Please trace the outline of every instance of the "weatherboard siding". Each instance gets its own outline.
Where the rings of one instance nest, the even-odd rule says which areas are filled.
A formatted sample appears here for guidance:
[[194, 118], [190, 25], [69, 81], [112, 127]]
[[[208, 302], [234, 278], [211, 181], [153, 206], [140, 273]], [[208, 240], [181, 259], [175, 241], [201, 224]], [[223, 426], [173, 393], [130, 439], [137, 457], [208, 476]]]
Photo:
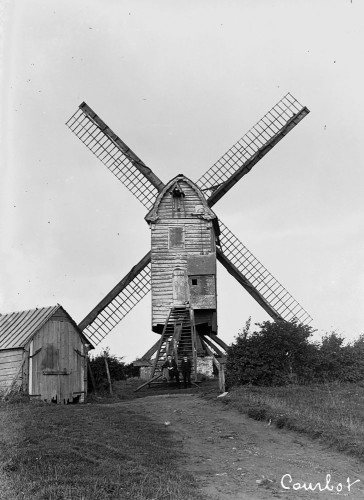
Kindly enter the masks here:
[[[203, 207], [201, 200], [197, 193], [185, 182], [179, 182], [185, 196], [179, 204], [180, 210], [176, 210], [175, 201], [168, 191], [159, 202], [158, 211], [158, 219], [151, 224], [151, 273], [152, 295], [152, 327], [158, 324], [164, 324], [171, 308], [176, 303], [176, 287], [173, 286], [175, 268], [181, 270], [180, 279], [187, 281], [188, 256], [194, 255], [208, 255], [215, 254], [215, 236], [211, 220], [207, 220], [198, 213]], [[212, 305], [212, 300], [207, 300], [204, 307]], [[198, 302], [203, 306], [203, 301]]]
[[[19, 372], [22, 365], [23, 359], [23, 349], [13, 349], [9, 350], [4, 350], [0, 351], [0, 391], [7, 388], [11, 386]], [[15, 384], [18, 388], [21, 384], [23, 378], [19, 377]]]
[[79, 334], [73, 325], [65, 317], [61, 317], [54, 320], [52, 318], [36, 333], [32, 340], [33, 345], [32, 348], [33, 355], [32, 362], [32, 376], [31, 387], [29, 387], [30, 394], [35, 396], [40, 395], [41, 399], [49, 401], [55, 400], [58, 402], [72, 402], [73, 398], [80, 394], [83, 401], [85, 386], [85, 363], [83, 343]]

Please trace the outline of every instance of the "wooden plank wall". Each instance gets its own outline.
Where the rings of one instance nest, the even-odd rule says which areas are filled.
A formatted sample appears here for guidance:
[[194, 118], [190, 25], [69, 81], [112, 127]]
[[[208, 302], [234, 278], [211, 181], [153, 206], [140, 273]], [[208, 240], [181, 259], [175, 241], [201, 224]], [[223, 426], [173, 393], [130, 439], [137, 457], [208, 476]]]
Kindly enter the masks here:
[[[215, 253], [215, 237], [211, 220], [203, 219], [200, 214], [204, 207], [201, 203], [201, 199], [193, 188], [185, 182], [178, 181], [185, 195], [178, 204], [180, 210], [176, 211], [176, 204], [171, 194], [167, 192], [160, 202], [157, 222], [152, 225], [151, 281], [152, 285], [152, 326], [164, 323], [173, 304], [173, 271], [177, 266], [185, 271], [187, 280], [187, 255], [195, 254], [199, 255]], [[174, 227], [183, 227], [184, 233], [184, 248], [178, 247], [174, 248], [170, 241], [170, 229]]]
[[[18, 373], [23, 361], [23, 349], [12, 349], [10, 350], [4, 350], [0, 351], [0, 391], [1, 391], [7, 388], [13, 383], [14, 379]], [[20, 386], [22, 382], [22, 375], [21, 373], [16, 383], [16, 387]]]
[[32, 363], [32, 385], [29, 389], [30, 394], [43, 400], [52, 401], [59, 403], [72, 402], [75, 397], [80, 396], [80, 401], [83, 401], [86, 389], [85, 379], [87, 375], [85, 370], [86, 366], [85, 350], [82, 339], [73, 324], [60, 311], [58, 317], [53, 316], [35, 335], [32, 340], [33, 344], [32, 349], [33, 354]]

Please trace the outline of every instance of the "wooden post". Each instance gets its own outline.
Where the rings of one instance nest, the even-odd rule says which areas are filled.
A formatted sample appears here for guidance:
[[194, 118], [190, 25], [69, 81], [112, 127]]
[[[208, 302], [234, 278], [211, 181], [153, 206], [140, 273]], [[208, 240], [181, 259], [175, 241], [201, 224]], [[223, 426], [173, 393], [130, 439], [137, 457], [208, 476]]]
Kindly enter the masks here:
[[173, 344], [173, 352], [175, 361], [178, 367], [178, 345], [181, 337], [182, 329], [182, 323], [178, 324], [175, 324], [174, 327], [174, 333], [172, 342]]
[[94, 377], [91, 369], [89, 356], [89, 352], [91, 348], [90, 344], [86, 343], [84, 345], [84, 353], [85, 365], [84, 370], [85, 368], [84, 385], [85, 385], [84, 390], [84, 394], [87, 395], [88, 393], [88, 377], [90, 377], [92, 388], [92, 390], [95, 394], [96, 390], [96, 386]]
[[96, 386], [94, 376], [91, 367], [90, 362], [90, 360], [87, 354], [86, 358], [87, 370], [90, 377], [91, 382], [93, 390], [93, 392], [96, 392]]
[[198, 378], [197, 375], [197, 339], [195, 326], [195, 322], [194, 313], [193, 309], [190, 309], [190, 319], [191, 325], [192, 345], [193, 364], [194, 368], [194, 380], [196, 383]]
[[225, 391], [225, 363], [223, 363], [219, 362], [219, 368], [218, 366], [219, 376], [219, 389], [223, 394]]
[[109, 386], [109, 390], [111, 395], [113, 395], [112, 385], [111, 380], [109, 368], [107, 357], [107, 353], [105, 350], [104, 355], [105, 365], [106, 369]]

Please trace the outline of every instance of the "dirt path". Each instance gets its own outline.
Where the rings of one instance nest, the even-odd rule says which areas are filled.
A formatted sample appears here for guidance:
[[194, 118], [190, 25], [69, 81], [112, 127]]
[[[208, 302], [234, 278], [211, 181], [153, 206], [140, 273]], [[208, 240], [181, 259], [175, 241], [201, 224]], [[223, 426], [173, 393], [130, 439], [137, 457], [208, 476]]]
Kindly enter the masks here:
[[[182, 441], [184, 453], [184, 467], [194, 475], [207, 497], [216, 500], [258, 500], [275, 498], [290, 499], [331, 499], [339, 497], [364, 500], [364, 466], [359, 461], [326, 449], [317, 442], [298, 434], [278, 429], [265, 423], [255, 421], [225, 406], [208, 402], [194, 395], [184, 394], [151, 396], [120, 404], [130, 405], [134, 409], [147, 414], [155, 421], [163, 425], [170, 421], [169, 428], [176, 440]], [[303, 485], [306, 481], [306, 486], [312, 483], [312, 487], [319, 483], [323, 492], [317, 486], [315, 491], [305, 490]], [[327, 474], [331, 474], [331, 481], [327, 483]], [[348, 489], [348, 481], [353, 484]], [[338, 492], [341, 483], [342, 491]]]

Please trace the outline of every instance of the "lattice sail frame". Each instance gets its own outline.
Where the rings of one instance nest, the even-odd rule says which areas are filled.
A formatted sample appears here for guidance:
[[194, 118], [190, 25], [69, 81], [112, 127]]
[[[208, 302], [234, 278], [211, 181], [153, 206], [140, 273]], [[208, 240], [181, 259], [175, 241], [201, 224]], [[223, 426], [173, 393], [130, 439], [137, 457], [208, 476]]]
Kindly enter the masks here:
[[215, 190], [231, 178], [233, 174], [262, 150], [262, 148], [267, 148], [267, 146], [292, 119], [305, 108], [289, 93], [288, 93], [274, 106], [240, 139], [206, 172], [197, 180], [196, 184], [208, 199]]
[[300, 322], [308, 324], [313, 320], [307, 312], [249, 250], [225, 225], [221, 220], [219, 220], [220, 232], [221, 230], [220, 239], [221, 249], [223, 253], [229, 260], [244, 276], [249, 282], [262, 296], [276, 313], [286, 321], [290, 321], [296, 319]]
[[[66, 123], [69, 128], [112, 173], [117, 177], [148, 210], [150, 210], [159, 191], [158, 186], [158, 180], [162, 189], [163, 184], [139, 158], [118, 137], [89, 107], [86, 103], [82, 103], [78, 110]], [[146, 173], [155, 178], [154, 185], [146, 175]], [[140, 170], [140, 167], [144, 170], [143, 174]]]
[[96, 345], [102, 341], [110, 332], [137, 304], [151, 289], [151, 266], [150, 263], [142, 269], [134, 279], [99, 312], [97, 317], [88, 325], [83, 329], [83, 333]]

